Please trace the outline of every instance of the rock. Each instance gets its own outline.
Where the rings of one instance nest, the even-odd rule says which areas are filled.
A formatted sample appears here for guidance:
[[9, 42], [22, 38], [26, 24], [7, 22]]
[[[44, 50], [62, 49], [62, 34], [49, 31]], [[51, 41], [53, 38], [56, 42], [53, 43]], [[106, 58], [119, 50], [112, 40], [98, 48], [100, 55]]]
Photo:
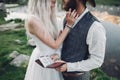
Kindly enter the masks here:
[[28, 40], [28, 45], [33, 46], [33, 47], [36, 46], [36, 45], [33, 39], [29, 39], [31, 40]]
[[114, 77], [118, 77], [116, 78], [120, 79], [120, 36], [119, 38], [120, 32], [120, 27], [119, 27], [116, 25], [109, 22], [103, 22], [103, 24], [106, 30], [106, 35], [107, 39], [106, 44], [106, 52], [104, 64], [102, 66], [102, 70], [110, 76]]
[[29, 59], [30, 57], [26, 55], [22, 54], [21, 54], [15, 58], [10, 64], [18, 67], [26, 67], [29, 61]]
[[0, 31], [12, 30], [13, 29], [21, 27], [21, 24], [17, 23], [10, 23], [6, 24], [0, 25]]
[[108, 14], [108, 12], [92, 12], [98, 19], [103, 21], [107, 21], [111, 22], [120, 26], [120, 17], [118, 16]]
[[18, 40], [13, 40], [18, 44], [22, 44], [23, 42], [17, 39]]
[[16, 51], [14, 51], [8, 56], [12, 58], [15, 58], [20, 54]]

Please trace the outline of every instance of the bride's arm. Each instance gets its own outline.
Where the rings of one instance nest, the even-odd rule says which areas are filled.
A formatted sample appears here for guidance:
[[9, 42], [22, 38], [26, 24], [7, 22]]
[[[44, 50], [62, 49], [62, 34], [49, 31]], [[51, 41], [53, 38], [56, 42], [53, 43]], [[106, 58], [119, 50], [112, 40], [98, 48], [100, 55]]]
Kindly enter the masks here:
[[[32, 18], [28, 20], [28, 22], [29, 28], [28, 26], [30, 33], [31, 33], [38, 37], [39, 39], [49, 46], [55, 49], [58, 49], [63, 42], [70, 30], [70, 28], [69, 27], [65, 27], [65, 28], [58, 38], [55, 40], [54, 39], [49, 33], [47, 33], [49, 32], [44, 29], [44, 25], [42, 23], [41, 24], [39, 20], [35, 18]], [[74, 11], [75, 12], [70, 13], [72, 12], [67, 13], [66, 17], [67, 21], [67, 24], [71, 26], [74, 24], [75, 20], [78, 16], [75, 15], [78, 14]]]

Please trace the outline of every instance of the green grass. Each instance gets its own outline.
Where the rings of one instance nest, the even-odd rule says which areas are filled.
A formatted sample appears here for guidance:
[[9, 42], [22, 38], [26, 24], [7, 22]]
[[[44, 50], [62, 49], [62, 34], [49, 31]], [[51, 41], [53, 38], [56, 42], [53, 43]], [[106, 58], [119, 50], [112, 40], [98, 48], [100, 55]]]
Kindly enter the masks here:
[[0, 18], [0, 25], [3, 24], [7, 23], [5, 21], [5, 20]]
[[[0, 55], [3, 54], [7, 54], [15, 50], [21, 53], [25, 54], [30, 55], [31, 51], [32, 51], [32, 47], [31, 47], [27, 45], [27, 41], [26, 36], [24, 28], [23, 30], [17, 31], [18, 30], [14, 31], [8, 31], [0, 32], [0, 47], [1, 51], [0, 49]], [[23, 43], [20, 44], [16, 43], [15, 40], [19, 40]]]
[[19, 68], [14, 66], [8, 65], [7, 64], [4, 68], [0, 69], [0, 80], [24, 80], [25, 72], [26, 72], [26, 68]]
[[118, 80], [118, 79], [111, 77], [110, 77], [106, 74], [100, 69], [98, 68], [99, 69], [95, 69], [91, 71], [91, 80]]
[[0, 13], [0, 25], [3, 24], [7, 23], [6, 22], [3, 15]]
[[[25, 74], [26, 68], [19, 68], [12, 66], [9, 65], [9, 63], [12, 59], [13, 58], [9, 58], [9, 54], [13, 51], [15, 50], [22, 54], [31, 55], [31, 53], [33, 49], [33, 47], [27, 45], [27, 41], [25, 31], [25, 29], [21, 29], [23, 30], [18, 30], [14, 31], [16, 30], [12, 31], [8, 31], [0, 32], [0, 80], [23, 80]], [[13, 40], [17, 40], [16, 39], [21, 41], [23, 43], [19, 44]]]

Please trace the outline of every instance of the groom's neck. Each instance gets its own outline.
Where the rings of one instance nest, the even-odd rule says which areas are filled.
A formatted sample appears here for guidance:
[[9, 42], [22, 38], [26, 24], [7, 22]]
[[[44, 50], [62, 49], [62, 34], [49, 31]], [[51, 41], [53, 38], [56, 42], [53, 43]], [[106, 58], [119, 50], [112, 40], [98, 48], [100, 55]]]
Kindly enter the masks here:
[[86, 8], [81, 2], [77, 2], [77, 12], [79, 15], [79, 16], [84, 12]]

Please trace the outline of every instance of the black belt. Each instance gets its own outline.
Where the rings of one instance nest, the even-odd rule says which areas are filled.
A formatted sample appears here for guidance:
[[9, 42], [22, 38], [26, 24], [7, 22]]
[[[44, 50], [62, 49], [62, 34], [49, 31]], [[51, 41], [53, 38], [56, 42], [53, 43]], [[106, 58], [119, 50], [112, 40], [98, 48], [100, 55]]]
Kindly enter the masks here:
[[64, 76], [69, 77], [69, 76], [72, 77], [77, 77], [83, 75], [85, 73], [63, 73]]

